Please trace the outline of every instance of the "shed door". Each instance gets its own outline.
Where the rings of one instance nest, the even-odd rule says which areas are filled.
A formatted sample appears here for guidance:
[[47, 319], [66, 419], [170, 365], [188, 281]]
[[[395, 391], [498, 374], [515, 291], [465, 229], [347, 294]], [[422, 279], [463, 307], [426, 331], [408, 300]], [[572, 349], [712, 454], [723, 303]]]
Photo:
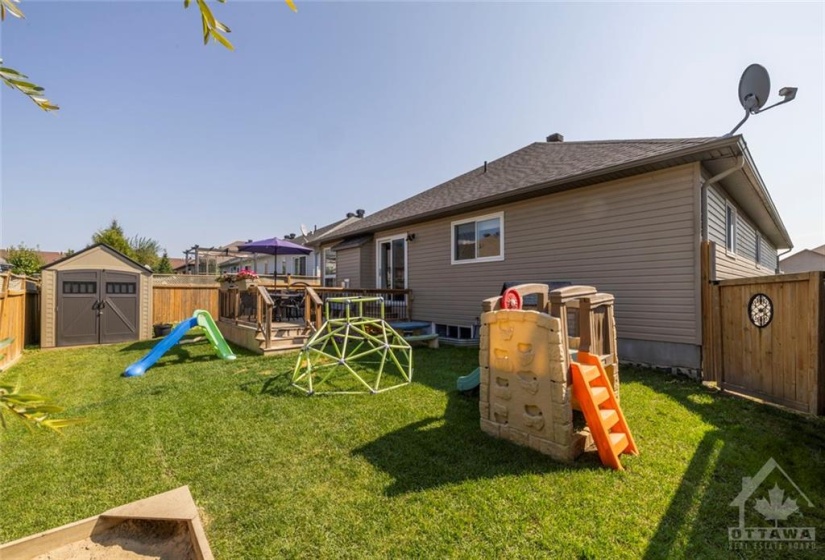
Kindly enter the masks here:
[[119, 342], [138, 339], [138, 319], [139, 307], [138, 290], [139, 274], [108, 271], [68, 271], [58, 273], [57, 346]]
[[94, 344], [99, 342], [98, 325], [98, 313], [99, 283], [97, 271], [68, 271], [58, 273], [57, 278], [58, 282], [57, 337], [57, 346], [64, 346], [86, 344]]
[[100, 311], [100, 342], [105, 343], [138, 340], [138, 331], [137, 327], [139, 310], [138, 299], [138, 274], [119, 272], [103, 271], [100, 287], [101, 296]]

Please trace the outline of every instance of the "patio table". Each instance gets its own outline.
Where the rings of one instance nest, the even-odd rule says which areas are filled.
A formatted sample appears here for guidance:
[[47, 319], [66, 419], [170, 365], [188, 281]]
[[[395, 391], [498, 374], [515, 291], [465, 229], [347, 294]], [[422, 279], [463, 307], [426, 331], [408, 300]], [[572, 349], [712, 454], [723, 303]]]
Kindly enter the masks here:
[[406, 321], [404, 322], [390, 322], [390, 326], [401, 334], [407, 342], [425, 342], [430, 348], [438, 348], [438, 343], [439, 335], [432, 331], [432, 323], [423, 321]]
[[275, 321], [283, 321], [286, 317], [286, 313], [289, 309], [293, 309], [300, 313], [299, 305], [304, 295], [300, 292], [272, 291], [274, 292], [269, 292], [274, 304], [273, 311]]

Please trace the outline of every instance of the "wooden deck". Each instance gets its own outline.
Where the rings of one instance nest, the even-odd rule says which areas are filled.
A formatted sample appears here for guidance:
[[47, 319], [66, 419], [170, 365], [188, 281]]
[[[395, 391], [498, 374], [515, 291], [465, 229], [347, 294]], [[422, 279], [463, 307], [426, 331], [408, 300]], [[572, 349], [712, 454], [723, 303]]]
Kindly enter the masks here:
[[[370, 301], [358, 306], [358, 312], [371, 317], [382, 317], [386, 320], [409, 320], [411, 296], [410, 290], [365, 290], [291, 285], [281, 293], [258, 284], [242, 292], [235, 288], [219, 291], [219, 314], [218, 326], [225, 338], [235, 344], [261, 354], [277, 354], [301, 349], [313, 332], [322, 327], [324, 316], [328, 313], [334, 314], [344, 312], [338, 307], [330, 307], [325, 301], [329, 298], [337, 298], [333, 305], [341, 305], [340, 298], [355, 298], [367, 296]], [[298, 305], [284, 306], [281, 297], [296, 298]]]
[[311, 328], [306, 326], [304, 322], [272, 322], [272, 334], [268, 345], [264, 335], [257, 327], [254, 321], [221, 317], [217, 324], [223, 335], [228, 341], [257, 353], [265, 355], [281, 354], [301, 349], [313, 332]]

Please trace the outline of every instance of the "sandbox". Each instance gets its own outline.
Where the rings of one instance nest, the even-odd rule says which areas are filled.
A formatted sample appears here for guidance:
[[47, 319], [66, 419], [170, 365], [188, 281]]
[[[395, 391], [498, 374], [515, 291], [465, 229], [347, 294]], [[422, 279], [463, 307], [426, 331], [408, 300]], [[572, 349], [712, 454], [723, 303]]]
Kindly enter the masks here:
[[102, 514], [0, 545], [0, 557], [4, 560], [95, 560], [99, 559], [114, 560], [172, 559], [177, 560], [214, 560], [196, 506], [186, 485], [173, 490], [108, 510]]

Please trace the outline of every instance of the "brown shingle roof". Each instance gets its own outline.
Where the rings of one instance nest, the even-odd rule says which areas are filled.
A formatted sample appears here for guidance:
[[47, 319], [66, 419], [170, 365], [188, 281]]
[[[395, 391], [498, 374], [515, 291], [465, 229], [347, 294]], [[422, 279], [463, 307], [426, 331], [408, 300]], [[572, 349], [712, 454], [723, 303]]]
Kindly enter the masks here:
[[[618, 140], [599, 141], [534, 143], [492, 162], [480, 167], [373, 214], [356, 223], [340, 229], [333, 234], [336, 238], [375, 230], [381, 227], [400, 224], [418, 217], [434, 215], [452, 208], [518, 194], [535, 186], [562, 181], [656, 158], [679, 153], [717, 139], [711, 138], [692, 138], [686, 139]], [[731, 137], [729, 143], [736, 143], [738, 137]]]
[[355, 216], [348, 216], [342, 219], [307, 233], [307, 235], [302, 235], [293, 240], [295, 242], [304, 245], [309, 245], [316, 244], [327, 235], [339, 229], [342, 229], [350, 226], [355, 223], [360, 222], [362, 218]]
[[[49, 264], [62, 258], [66, 256], [65, 252], [43, 251], [34, 251], [39, 255], [43, 262], [44, 266]], [[7, 250], [4, 249], [0, 249], [0, 258], [5, 258], [6, 256]]]

